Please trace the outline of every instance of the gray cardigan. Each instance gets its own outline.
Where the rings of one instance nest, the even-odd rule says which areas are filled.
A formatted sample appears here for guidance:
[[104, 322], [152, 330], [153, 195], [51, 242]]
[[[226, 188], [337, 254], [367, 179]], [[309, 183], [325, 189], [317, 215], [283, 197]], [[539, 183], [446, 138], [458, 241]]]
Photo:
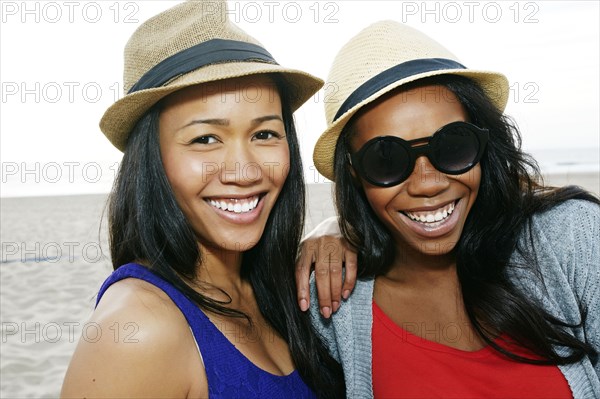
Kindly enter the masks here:
[[[587, 317], [584, 329], [574, 329], [572, 333], [580, 339], [586, 338], [600, 353], [600, 206], [584, 201], [570, 200], [548, 211], [534, 216], [532, 222], [533, 239], [544, 282], [535, 276], [532, 271], [523, 268], [511, 270], [511, 277], [517, 286], [537, 300], [548, 312], [569, 323], [579, 323], [580, 317], [578, 298], [587, 309]], [[321, 335], [330, 352], [343, 366], [348, 398], [373, 398], [372, 379], [372, 345], [371, 338], [372, 316], [373, 279], [359, 280], [350, 297], [328, 321], [319, 315], [314, 277], [311, 281], [311, 315], [313, 323]], [[577, 363], [559, 367], [568, 382], [575, 398], [600, 398], [600, 360], [593, 366], [588, 357]], [[525, 233], [520, 240], [523, 249], [532, 250]], [[522, 259], [515, 253], [512, 260], [518, 262]]]

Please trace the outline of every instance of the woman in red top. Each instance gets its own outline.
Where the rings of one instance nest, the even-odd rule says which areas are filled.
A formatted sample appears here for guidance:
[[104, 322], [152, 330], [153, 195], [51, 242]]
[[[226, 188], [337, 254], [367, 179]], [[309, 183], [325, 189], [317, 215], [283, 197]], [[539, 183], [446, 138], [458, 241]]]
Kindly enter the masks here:
[[[314, 161], [319, 172], [335, 182], [339, 227], [345, 239], [358, 251], [358, 281], [351, 297], [336, 276], [340, 269], [316, 266], [316, 284], [320, 292], [319, 305], [313, 300], [313, 320], [332, 352], [342, 362], [349, 397], [529, 397], [599, 397], [600, 387], [596, 357], [600, 341], [600, 302], [595, 293], [600, 282], [598, 236], [600, 222], [597, 198], [577, 187], [554, 188], [539, 186], [537, 164], [519, 149], [520, 135], [513, 123], [502, 114], [508, 98], [508, 81], [502, 74], [466, 69], [449, 51], [422, 33], [396, 22], [384, 21], [368, 27], [348, 42], [336, 56], [328, 81], [336, 86], [336, 100], [326, 103], [328, 127], [315, 146]], [[299, 303], [304, 310], [308, 307], [307, 274], [315, 255], [307, 251], [298, 263]], [[347, 302], [340, 307], [338, 298], [328, 298], [328, 291], [343, 291]]]

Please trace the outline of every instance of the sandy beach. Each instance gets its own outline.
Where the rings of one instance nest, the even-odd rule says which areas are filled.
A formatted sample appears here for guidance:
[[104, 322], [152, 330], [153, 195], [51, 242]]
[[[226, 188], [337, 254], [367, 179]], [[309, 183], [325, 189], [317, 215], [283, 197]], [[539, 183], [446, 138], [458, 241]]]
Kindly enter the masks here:
[[[1, 219], [2, 255], [0, 267], [1, 344], [0, 371], [1, 377], [0, 396], [8, 398], [58, 398], [64, 374], [70, 358], [94, 303], [94, 298], [100, 284], [112, 270], [109, 260], [100, 251], [107, 252], [106, 229], [99, 234], [100, 221], [106, 195], [94, 196], [42, 197], [1, 199]], [[89, 328], [86, 332], [90, 337], [96, 332]]]
[[[113, 271], [108, 256], [107, 232], [106, 225], [100, 223], [107, 195], [88, 195], [82, 196], [15, 198], [2, 198], [0, 209], [1, 225], [0, 301], [1, 313], [0, 398], [58, 398], [64, 373], [79, 337], [91, 340], [97, 339], [98, 334], [126, 334], [122, 328], [109, 331], [99, 331], [97, 326], [86, 322], [94, 305], [95, 297], [102, 281]], [[335, 214], [331, 198], [331, 184], [313, 184], [308, 186], [308, 204], [306, 228], [310, 229], [325, 218]], [[598, 173], [581, 174], [546, 175], [546, 182], [552, 184], [578, 184], [600, 194]]]
[[[1, 325], [0, 360], [0, 398], [57, 398], [68, 363], [80, 336], [93, 341], [100, 334], [127, 334], [123, 328], [100, 332], [95, 325], [87, 323], [100, 285], [113, 269], [109, 259], [106, 223], [100, 224], [107, 195], [83, 195], [79, 196], [14, 198], [3, 198], [0, 202], [1, 231], [0, 290]], [[335, 213], [330, 198], [330, 185], [309, 185], [308, 194], [310, 203], [306, 221], [307, 228], [311, 228], [325, 218]]]

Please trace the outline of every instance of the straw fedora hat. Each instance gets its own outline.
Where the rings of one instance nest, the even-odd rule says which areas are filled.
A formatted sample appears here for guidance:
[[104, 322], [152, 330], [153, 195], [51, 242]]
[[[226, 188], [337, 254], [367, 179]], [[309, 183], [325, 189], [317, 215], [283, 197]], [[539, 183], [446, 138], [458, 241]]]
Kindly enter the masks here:
[[124, 96], [107, 109], [100, 122], [100, 128], [113, 145], [121, 151], [125, 149], [129, 134], [139, 120], [153, 105], [166, 96], [188, 86], [231, 78], [264, 73], [279, 73], [283, 77], [291, 96], [291, 104], [294, 111], [322, 87], [323, 80], [304, 72], [280, 66], [258, 41], [228, 20], [226, 0], [193, 0], [179, 4], [155, 16], [142, 24], [133, 34], [126, 45], [124, 55]]
[[499, 110], [503, 111], [507, 103], [509, 91], [508, 80], [504, 75], [494, 72], [466, 69], [451, 52], [429, 37], [414, 28], [392, 21], [380, 21], [367, 27], [342, 47], [335, 59], [325, 87], [335, 87], [336, 93], [325, 104], [327, 128], [317, 141], [313, 155], [314, 164], [319, 172], [328, 179], [334, 180], [334, 170], [333, 165], [336, 142], [343, 128], [358, 110], [394, 89], [411, 82], [435, 75], [451, 74], [464, 76], [470, 78], [479, 84]]

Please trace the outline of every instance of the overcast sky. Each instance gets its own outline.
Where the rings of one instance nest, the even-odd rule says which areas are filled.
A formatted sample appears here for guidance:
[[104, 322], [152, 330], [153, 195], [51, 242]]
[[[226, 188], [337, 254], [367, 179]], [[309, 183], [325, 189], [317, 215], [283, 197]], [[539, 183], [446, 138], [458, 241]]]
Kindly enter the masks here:
[[[522, 131], [525, 149], [541, 156], [552, 149], [575, 162], [592, 159], [596, 166], [599, 144], [599, 59], [599, 1], [449, 1], [274, 1], [229, 1], [231, 19], [264, 44], [280, 64], [305, 70], [325, 79], [335, 54], [345, 42], [369, 24], [382, 19], [394, 19], [420, 29], [447, 47], [468, 67], [500, 71], [506, 74], [511, 84], [511, 95], [506, 112], [516, 119]], [[140, 23], [180, 1], [1, 1], [0, 50], [1, 107], [0, 112], [0, 154], [2, 166], [2, 196], [72, 194], [108, 191], [121, 155], [104, 137], [97, 126], [104, 111], [122, 92], [122, 55], [124, 44]], [[326, 181], [312, 170], [312, 147], [325, 126], [321, 92], [296, 113], [308, 183]]]

